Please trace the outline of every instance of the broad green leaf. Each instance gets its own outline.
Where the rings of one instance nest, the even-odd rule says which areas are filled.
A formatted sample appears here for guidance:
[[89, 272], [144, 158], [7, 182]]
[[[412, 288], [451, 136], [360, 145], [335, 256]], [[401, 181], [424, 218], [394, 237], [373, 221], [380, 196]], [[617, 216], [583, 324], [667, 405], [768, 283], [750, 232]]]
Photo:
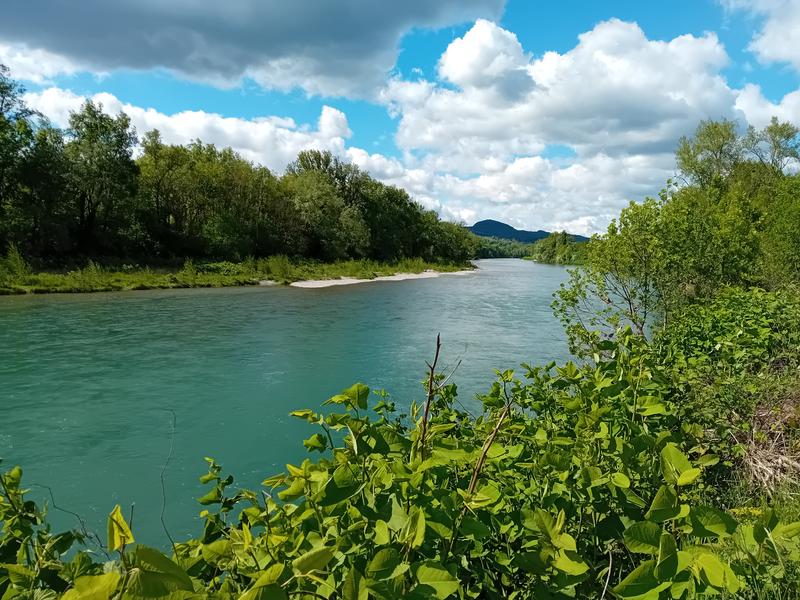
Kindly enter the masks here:
[[135, 556], [136, 565], [139, 569], [158, 576], [164, 582], [165, 586], [190, 591], [194, 590], [192, 581], [186, 572], [179, 566], [160, 552], [151, 548], [140, 545], [136, 547]]
[[671, 581], [678, 571], [678, 550], [674, 539], [671, 534], [665, 532], [661, 534], [657, 562], [654, 572], [656, 578], [660, 581]]
[[327, 445], [327, 441], [325, 437], [320, 433], [316, 433], [311, 436], [302, 442], [308, 451], [317, 451], [322, 452], [326, 449]]
[[697, 537], [703, 538], [718, 537], [724, 537], [732, 534], [736, 531], [737, 525], [736, 521], [726, 513], [715, 508], [707, 506], [698, 506], [692, 508], [690, 512], [690, 518], [692, 525], [692, 534]]
[[292, 567], [294, 571], [300, 574], [306, 574], [315, 571], [322, 570], [330, 561], [334, 555], [333, 548], [323, 547], [309, 551], [292, 561]]
[[284, 600], [288, 597], [285, 592], [278, 584], [278, 582], [284, 570], [284, 564], [275, 564], [268, 568], [258, 577], [253, 585], [240, 596], [239, 600]]
[[216, 564], [223, 561], [229, 560], [232, 556], [231, 542], [227, 538], [222, 538], [201, 546], [201, 553], [204, 560], [210, 564]]
[[681, 507], [678, 503], [677, 497], [675, 493], [670, 487], [662, 485], [659, 489], [654, 499], [646, 516], [649, 520], [660, 522], [667, 521], [681, 516]]
[[278, 492], [278, 497], [284, 501], [289, 501], [297, 499], [305, 494], [305, 484], [304, 479], [294, 478], [287, 488]]
[[685, 486], [690, 484], [697, 480], [697, 479], [701, 474], [701, 469], [693, 467], [681, 473], [678, 477], [676, 483], [679, 486]]
[[655, 560], [650, 560], [641, 564], [618, 584], [613, 590], [614, 594], [620, 598], [631, 600], [657, 600], [661, 591], [665, 590], [670, 586], [670, 582], [659, 582], [654, 573], [656, 562]]
[[351, 568], [346, 577], [342, 589], [342, 596], [343, 600], [368, 600], [369, 593], [365, 579], [355, 568]]
[[274, 583], [273, 584], [254, 586], [245, 591], [239, 598], [238, 600], [288, 600], [289, 596], [285, 592], [282, 587]]
[[630, 487], [631, 482], [629, 478], [624, 474], [620, 472], [616, 472], [611, 475], [611, 483], [617, 487], [626, 489]]
[[416, 577], [418, 582], [423, 585], [429, 586], [436, 591], [436, 597], [442, 600], [457, 592], [459, 587], [459, 581], [442, 565], [438, 561], [428, 560], [421, 563], [416, 571]]
[[357, 383], [344, 391], [343, 394], [349, 398], [354, 406], [360, 409], [367, 409], [368, 405], [369, 387], [361, 383]]
[[216, 486], [204, 495], [197, 500], [199, 504], [206, 506], [212, 504], [219, 503], [222, 498], [222, 494], [220, 488]]
[[388, 527], [386, 522], [382, 520], [377, 520], [375, 524], [375, 532], [374, 541], [375, 545], [379, 546], [383, 546], [389, 544], [390, 540], [390, 536]]
[[332, 476], [325, 485], [324, 493], [318, 502], [319, 506], [329, 506], [340, 503], [358, 493], [363, 487], [361, 483], [355, 478], [353, 465], [348, 464], [344, 464], [336, 468]]
[[693, 468], [688, 459], [674, 443], [668, 443], [661, 451], [660, 455], [661, 459], [661, 470], [664, 477], [668, 483], [682, 485], [678, 483], [681, 474]]
[[111, 551], [119, 551], [127, 545], [135, 541], [129, 526], [122, 514], [120, 506], [116, 505], [108, 517], [108, 549]]
[[412, 509], [411, 515], [400, 533], [400, 541], [405, 544], [409, 544], [413, 549], [421, 546], [424, 541], [426, 526], [426, 521], [424, 513], [420, 508]]
[[386, 548], [377, 552], [368, 565], [366, 571], [367, 577], [379, 581], [391, 579], [407, 571], [409, 566], [407, 563], [403, 563], [399, 552], [393, 548]]
[[0, 570], [7, 570], [8, 578], [15, 587], [23, 589], [29, 589], [33, 587], [36, 579], [36, 573], [22, 564], [0, 564]]
[[589, 567], [583, 560], [578, 553], [570, 550], [559, 550], [554, 561], [553, 560], [552, 566], [562, 572], [575, 576], [581, 575], [587, 571], [588, 571]]
[[632, 552], [655, 555], [659, 553], [660, 539], [662, 528], [654, 522], [648, 521], [641, 521], [633, 524], [625, 530], [623, 536], [626, 547]]
[[72, 589], [68, 590], [64, 595], [62, 600], [109, 600], [116, 591], [120, 578], [120, 574], [116, 572], [111, 572], [100, 575], [78, 577], [75, 581]]

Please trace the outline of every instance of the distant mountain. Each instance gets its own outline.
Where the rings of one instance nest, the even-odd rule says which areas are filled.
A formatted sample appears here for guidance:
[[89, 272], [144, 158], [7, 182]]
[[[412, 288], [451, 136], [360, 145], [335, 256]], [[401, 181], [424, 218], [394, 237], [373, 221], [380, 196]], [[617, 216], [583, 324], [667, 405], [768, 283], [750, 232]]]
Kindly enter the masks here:
[[[543, 230], [531, 231], [519, 230], [507, 224], [495, 220], [487, 219], [478, 222], [468, 229], [473, 233], [480, 236], [514, 240], [525, 243], [531, 243], [547, 237], [551, 233]], [[577, 241], [585, 241], [589, 239], [579, 235], [572, 235], [573, 239]]]

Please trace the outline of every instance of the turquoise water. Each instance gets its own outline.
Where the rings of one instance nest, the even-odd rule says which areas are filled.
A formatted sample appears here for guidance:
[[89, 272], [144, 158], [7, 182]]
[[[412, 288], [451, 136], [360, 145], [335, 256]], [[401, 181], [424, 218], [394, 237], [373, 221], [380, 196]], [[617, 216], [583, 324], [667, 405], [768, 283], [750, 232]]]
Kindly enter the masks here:
[[[563, 268], [517, 260], [478, 261], [477, 272], [437, 278], [312, 289], [279, 287], [159, 291], [0, 298], [0, 454], [6, 467], [22, 464], [27, 484], [39, 500], [47, 494], [33, 483], [50, 485], [58, 505], [81, 514], [91, 527], [103, 532], [107, 513], [117, 502], [127, 510], [135, 502], [133, 530], [139, 540], [159, 545], [165, 540], [159, 518], [162, 502], [160, 472], [173, 444], [173, 452], [165, 473], [167, 493], [166, 520], [173, 537], [184, 538], [200, 532], [197, 477], [206, 471], [203, 456], [212, 456], [244, 486], [257, 486], [264, 478], [305, 457], [302, 439], [308, 435], [307, 425], [287, 416], [293, 408], [318, 408], [322, 401], [357, 381], [388, 390], [400, 407], [421, 399], [426, 360], [430, 360], [437, 331], [443, 336], [442, 367], [462, 363], [453, 379], [467, 405], [491, 385], [493, 370], [568, 358], [565, 337], [549, 308], [552, 294], [567, 276]], [[75, 525], [75, 517], [51, 510], [51, 518], [62, 528]]]

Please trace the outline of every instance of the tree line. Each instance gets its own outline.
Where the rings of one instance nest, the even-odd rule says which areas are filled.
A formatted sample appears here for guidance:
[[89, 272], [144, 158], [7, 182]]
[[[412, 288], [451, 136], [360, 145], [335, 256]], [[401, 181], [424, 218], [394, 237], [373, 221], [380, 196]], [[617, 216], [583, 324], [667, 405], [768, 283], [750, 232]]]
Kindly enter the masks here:
[[677, 175], [657, 196], [626, 207], [603, 235], [593, 237], [586, 249], [584, 268], [573, 272], [571, 283], [562, 290], [558, 305], [563, 321], [580, 337], [615, 328], [621, 322], [629, 323], [642, 334], [658, 322], [665, 323], [688, 306], [706, 301], [726, 287], [760, 287], [774, 291], [797, 285], [800, 280], [800, 178], [800, 129], [774, 119], [761, 131], [751, 127], [742, 133], [731, 120], [701, 122], [693, 138], [682, 138], [676, 151]]
[[462, 262], [474, 256], [474, 238], [462, 226], [439, 219], [435, 212], [425, 209], [400, 188], [380, 183], [358, 168], [324, 151], [303, 150], [281, 176], [244, 159], [230, 148], [221, 149], [198, 140], [183, 146], [164, 143], [158, 131], [148, 131], [140, 140], [127, 114], [107, 115], [99, 104], [88, 101], [69, 117], [69, 126], [62, 131], [24, 104], [23, 87], [10, 77], [8, 69], [0, 65], [0, 249], [15, 245], [24, 255], [48, 262], [94, 257], [166, 260], [181, 258], [210, 258], [236, 260], [249, 256], [283, 255], [327, 261], [365, 258], [387, 262], [416, 257], [431, 261]]

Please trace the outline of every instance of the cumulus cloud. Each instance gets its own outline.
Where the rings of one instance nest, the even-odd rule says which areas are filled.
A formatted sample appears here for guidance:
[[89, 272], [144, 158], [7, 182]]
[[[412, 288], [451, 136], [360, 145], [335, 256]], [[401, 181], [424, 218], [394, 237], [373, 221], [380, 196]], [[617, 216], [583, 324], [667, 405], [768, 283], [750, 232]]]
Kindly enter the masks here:
[[56, 76], [61, 75], [71, 75], [80, 70], [78, 66], [67, 58], [42, 49], [30, 49], [25, 44], [9, 45], [0, 43], [0, 63], [9, 68], [14, 78], [27, 80], [39, 84], [46, 83]]
[[[325, 106], [314, 128], [275, 116], [240, 120], [194, 110], [170, 115], [126, 104], [105, 93], [94, 96], [111, 112], [126, 110], [139, 131], [158, 127], [168, 142], [183, 143], [195, 138], [234, 148], [247, 158], [280, 172], [301, 148], [325, 148], [353, 162], [384, 182], [402, 187], [427, 207], [447, 218], [470, 223], [482, 218], [497, 218], [528, 229], [564, 229], [585, 235], [602, 230], [627, 202], [655, 194], [674, 173], [674, 148], [680, 136], [692, 133], [701, 119], [730, 118], [762, 128], [773, 115], [800, 124], [800, 89], [777, 102], [768, 100], [756, 84], [733, 90], [721, 74], [728, 62], [727, 52], [715, 34], [685, 35], [662, 41], [649, 39], [636, 24], [611, 19], [582, 34], [573, 49], [533, 56], [523, 48], [514, 34], [490, 21], [478, 19], [470, 30], [450, 43], [437, 63], [437, 79], [388, 79], [378, 97], [397, 122], [395, 141], [401, 153], [395, 158], [348, 145], [350, 130], [345, 114]], [[53, 87], [27, 97], [32, 105], [62, 125], [84, 98]]]
[[746, 11], [758, 16], [763, 19], [760, 30], [755, 33], [749, 47], [763, 63], [786, 63], [792, 66], [795, 70], [800, 71], [800, 44], [798, 40], [800, 36], [800, 2], [796, 0], [721, 0], [722, 4], [730, 10]]
[[43, 71], [30, 68], [19, 70], [35, 80], [77, 70], [108, 71], [121, 68], [146, 69], [165, 68], [188, 78], [230, 87], [248, 76], [265, 87], [281, 89], [299, 88], [324, 95], [367, 95], [382, 84], [396, 61], [398, 41], [412, 27], [435, 28], [470, 21], [479, 17], [498, 17], [505, 0], [408, 0], [397, 3], [351, 0], [345, 3], [298, 0], [289, 3], [255, 0], [228, 0], [220, 3], [203, 0], [133, 0], [64, 2], [60, 0], [13, 0], [4, 8], [0, 26], [0, 61], [34, 52], [46, 53], [49, 67]]
[[737, 95], [736, 106], [746, 117], [747, 122], [757, 128], [764, 128], [773, 116], [783, 121], [800, 124], [800, 90], [789, 93], [782, 98], [780, 102], [775, 103], [767, 99], [758, 85], [754, 84], [747, 84]]
[[[157, 128], [166, 143], [184, 144], [197, 139], [223, 147], [231, 147], [245, 158], [280, 172], [301, 150], [314, 148], [329, 150], [339, 155], [344, 155], [346, 139], [351, 135], [345, 113], [328, 106], [323, 107], [315, 130], [299, 125], [292, 119], [276, 117], [265, 117], [253, 119], [232, 118], [201, 111], [186, 111], [168, 115], [151, 108], [144, 108], [124, 103], [111, 94], [101, 93], [90, 97], [94, 102], [102, 104], [104, 110], [109, 114], [126, 113], [139, 134]], [[78, 110], [87, 98], [59, 88], [52, 87], [40, 92], [30, 92], [25, 95], [25, 100], [30, 107], [39, 111], [60, 127], [67, 127], [70, 112]]]
[[[509, 156], [536, 152], [545, 144], [571, 145], [579, 154], [591, 155], [601, 151], [609, 155], [670, 150], [678, 137], [694, 128], [699, 118], [730, 116], [735, 95], [718, 72], [727, 64], [727, 54], [715, 34], [680, 36], [668, 42], [648, 40], [638, 25], [612, 19], [581, 35], [577, 46], [564, 54], [549, 52], [529, 62], [519, 46], [514, 36], [493, 23], [479, 22], [463, 37], [452, 42], [439, 63], [442, 75], [462, 87], [457, 91], [427, 82], [391, 81], [381, 97], [400, 118], [397, 140], [401, 147], [445, 151], [452, 148], [454, 139], [469, 146], [466, 153], [485, 154], [497, 150], [491, 144], [502, 140]], [[521, 97], [502, 98], [493, 84], [506, 77], [511, 64], [515, 73], [524, 73], [529, 82], [529, 91]]]

